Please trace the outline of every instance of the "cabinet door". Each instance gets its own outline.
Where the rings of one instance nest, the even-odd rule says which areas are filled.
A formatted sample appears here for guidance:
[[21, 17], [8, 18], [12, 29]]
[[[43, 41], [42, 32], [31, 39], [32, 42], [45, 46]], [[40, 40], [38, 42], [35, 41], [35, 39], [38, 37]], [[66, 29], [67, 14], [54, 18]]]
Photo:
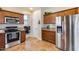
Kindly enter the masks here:
[[45, 40], [46, 40], [47, 36], [46, 38], [47, 35], [45, 31], [43, 29], [42, 32], [42, 39]]
[[53, 18], [53, 14], [49, 15], [48, 16], [48, 23], [52, 24], [54, 19]]
[[42, 34], [42, 39], [44, 40], [52, 43], [55, 44], [55, 37], [56, 39], [55, 35], [56, 37], [55, 31], [44, 31], [43, 29]]
[[0, 24], [1, 24], [5, 23], [5, 19], [4, 19], [2, 11], [0, 11]]
[[42, 30], [42, 39], [46, 41], [48, 41], [49, 37], [48, 39], [48, 35], [47, 31]]
[[57, 16], [65, 16], [65, 12], [63, 11], [61, 11], [57, 13]]
[[48, 41], [54, 44], [55, 44], [55, 32], [51, 31], [48, 31]]
[[73, 15], [78, 13], [78, 10], [77, 12], [78, 9], [72, 9], [70, 10], [64, 11], [65, 13], [65, 15]]
[[56, 22], [56, 18], [57, 14], [55, 12], [52, 17], [52, 23], [55, 24]]
[[44, 22], [43, 20], [44, 24], [46, 24], [50, 21], [48, 21], [48, 16], [44, 16]]
[[26, 39], [26, 35], [25, 31], [21, 31], [21, 42], [24, 42]]
[[50, 39], [53, 44], [57, 43], [55, 42], [56, 38], [56, 34], [54, 30], [52, 33], [51, 31], [50, 38]]
[[5, 47], [5, 33], [0, 33], [0, 49], [4, 49]]
[[54, 14], [50, 14], [48, 15], [44, 15], [44, 24], [51, 24], [55, 23], [55, 18]]

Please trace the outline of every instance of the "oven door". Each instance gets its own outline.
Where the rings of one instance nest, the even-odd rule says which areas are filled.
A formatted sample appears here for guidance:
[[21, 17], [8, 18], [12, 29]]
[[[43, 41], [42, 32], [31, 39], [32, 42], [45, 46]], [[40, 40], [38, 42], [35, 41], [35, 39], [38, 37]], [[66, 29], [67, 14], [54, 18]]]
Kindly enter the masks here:
[[8, 43], [16, 41], [20, 39], [19, 37], [21, 37], [19, 35], [21, 34], [18, 32], [9, 32], [11, 33], [6, 33], [6, 37], [7, 39], [6, 43]]

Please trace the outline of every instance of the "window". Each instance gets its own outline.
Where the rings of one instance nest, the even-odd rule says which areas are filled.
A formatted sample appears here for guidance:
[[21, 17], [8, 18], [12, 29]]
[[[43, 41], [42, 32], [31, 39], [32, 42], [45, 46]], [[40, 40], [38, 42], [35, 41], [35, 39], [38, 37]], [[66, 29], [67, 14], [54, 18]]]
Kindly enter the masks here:
[[29, 26], [30, 23], [30, 19], [29, 15], [24, 15], [24, 26]]

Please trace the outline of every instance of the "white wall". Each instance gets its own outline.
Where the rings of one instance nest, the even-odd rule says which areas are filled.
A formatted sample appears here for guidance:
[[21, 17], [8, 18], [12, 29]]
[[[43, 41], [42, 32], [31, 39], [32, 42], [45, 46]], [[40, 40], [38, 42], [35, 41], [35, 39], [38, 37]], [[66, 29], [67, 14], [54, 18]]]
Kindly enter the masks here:
[[33, 12], [32, 17], [32, 36], [37, 38], [41, 40], [41, 26], [42, 25], [37, 22], [39, 22], [39, 20], [41, 24], [41, 12], [41, 10], [36, 10], [38, 11]]

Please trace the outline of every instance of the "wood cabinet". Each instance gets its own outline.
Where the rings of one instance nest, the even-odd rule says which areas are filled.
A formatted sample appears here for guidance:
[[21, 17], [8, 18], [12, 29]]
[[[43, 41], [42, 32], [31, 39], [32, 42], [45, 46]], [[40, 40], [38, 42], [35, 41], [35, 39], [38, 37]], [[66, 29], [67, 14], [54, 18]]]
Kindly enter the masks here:
[[25, 31], [21, 31], [21, 43], [25, 41], [26, 39], [26, 35]]
[[74, 8], [76, 9], [72, 9], [64, 11], [65, 13], [65, 15], [71, 15], [78, 14], [78, 9]]
[[47, 14], [49, 15], [44, 15], [44, 22], [43, 20], [44, 24], [55, 24], [55, 15], [53, 14]]
[[44, 40], [52, 43], [55, 44], [56, 36], [55, 38], [56, 34], [55, 31], [42, 30], [42, 39]]
[[24, 24], [24, 15], [20, 15], [19, 18], [19, 22], [20, 24]]
[[5, 33], [0, 33], [0, 50], [3, 50], [5, 47]]
[[73, 8], [71, 9], [63, 10], [58, 12], [54, 12], [56, 13], [56, 16], [62, 16], [71, 15], [78, 14], [79, 12], [78, 11], [79, 9], [77, 8]]
[[63, 16], [70, 15], [79, 14], [79, 8], [71, 8], [73, 9], [68, 9], [56, 12], [50, 14], [44, 15], [44, 22], [43, 20], [44, 24], [55, 24], [56, 19], [54, 19], [58, 16]]
[[5, 22], [5, 21], [2, 11], [0, 11], [0, 24], [6, 23]]
[[19, 13], [8, 11], [4, 10], [0, 10], [0, 24], [6, 23], [5, 22], [5, 16], [16, 17], [20, 18], [19, 19], [19, 23], [21, 24], [24, 24], [24, 16], [23, 18], [24, 15]]

